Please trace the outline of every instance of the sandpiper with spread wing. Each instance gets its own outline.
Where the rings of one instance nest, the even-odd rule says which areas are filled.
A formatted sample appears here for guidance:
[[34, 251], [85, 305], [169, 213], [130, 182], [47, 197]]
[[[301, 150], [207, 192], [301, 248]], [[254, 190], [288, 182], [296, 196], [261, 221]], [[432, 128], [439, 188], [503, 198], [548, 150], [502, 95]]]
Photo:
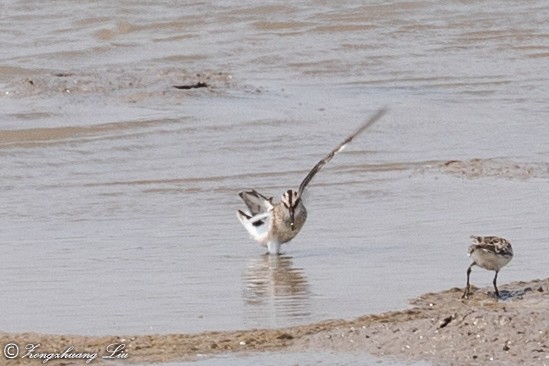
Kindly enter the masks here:
[[338, 153], [342, 151], [353, 139], [375, 123], [385, 114], [386, 109], [381, 109], [366, 121], [361, 127], [348, 137], [325, 157], [317, 163], [302, 181], [297, 191], [290, 189], [283, 193], [280, 202], [274, 203], [272, 197], [267, 197], [254, 190], [240, 192], [239, 194], [248, 208], [248, 213], [238, 209], [237, 217], [252, 237], [262, 245], [267, 247], [268, 254], [279, 254], [282, 244], [289, 242], [297, 235], [305, 223], [307, 216], [307, 211], [303, 203], [302, 194], [315, 175]]

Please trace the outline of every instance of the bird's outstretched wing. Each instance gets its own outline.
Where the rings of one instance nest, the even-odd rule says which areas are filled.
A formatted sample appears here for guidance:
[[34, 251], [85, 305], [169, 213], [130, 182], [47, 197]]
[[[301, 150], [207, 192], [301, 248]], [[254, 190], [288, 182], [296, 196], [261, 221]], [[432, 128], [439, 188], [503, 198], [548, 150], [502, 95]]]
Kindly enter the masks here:
[[239, 193], [239, 195], [245, 203], [250, 211], [252, 217], [259, 214], [265, 213], [272, 210], [273, 206], [272, 201], [272, 197], [270, 198], [266, 197], [254, 190], [249, 191], [244, 191]]
[[241, 210], [237, 210], [237, 217], [252, 237], [261, 243], [265, 242], [268, 237], [268, 231], [272, 214], [273, 205], [272, 204], [272, 199], [262, 195], [255, 190], [247, 191], [238, 193], [245, 203], [249, 210], [249, 213]]
[[348, 137], [325, 157], [317, 163], [303, 180], [299, 187], [298, 193], [298, 197], [302, 197], [301, 196], [307, 186], [318, 172], [338, 153], [342, 151], [354, 138], [363, 132], [377, 121], [387, 112], [387, 107], [379, 110], [371, 117], [356, 131]]

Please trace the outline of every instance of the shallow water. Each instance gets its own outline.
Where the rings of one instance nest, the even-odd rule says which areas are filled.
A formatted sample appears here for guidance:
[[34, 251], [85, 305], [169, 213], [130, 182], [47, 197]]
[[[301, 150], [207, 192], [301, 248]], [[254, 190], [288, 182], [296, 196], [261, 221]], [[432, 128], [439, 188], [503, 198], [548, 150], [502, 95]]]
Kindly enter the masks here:
[[[0, 56], [0, 220], [3, 280], [2, 331], [91, 334], [160, 333], [284, 326], [404, 308], [408, 299], [422, 293], [464, 285], [469, 234], [504, 236], [514, 244], [515, 258], [499, 275], [499, 282], [546, 277], [547, 210], [549, 141], [548, 114], [549, 5], [542, 1], [515, 4], [451, 2], [348, 2], [344, 5], [313, 1], [284, 5], [226, 1], [209, 4], [198, 2], [174, 8], [172, 2], [89, 2], [78, 4], [60, 1], [50, 4], [12, 1], [1, 4], [0, 41], [5, 51]], [[311, 167], [362, 121], [383, 105], [391, 112], [329, 164], [312, 182], [306, 201], [310, 216], [303, 230], [279, 258], [266, 257], [240, 225], [233, 212], [243, 205], [236, 193], [250, 187], [277, 198], [285, 189], [296, 187]], [[495, 159], [510, 171], [515, 166], [535, 166], [533, 174], [483, 174], [470, 178], [448, 173], [443, 167], [446, 160]], [[490, 286], [493, 274], [476, 268], [471, 279], [476, 286]], [[211, 88], [180, 90], [173, 85], [191, 85], [204, 80]]]
[[340, 366], [361, 364], [387, 366], [425, 366], [429, 364], [425, 363], [402, 363], [392, 360], [383, 360], [361, 353], [304, 352], [265, 352], [267, 353], [251, 354], [238, 357], [228, 357], [224, 356], [218, 357], [211, 357], [190, 362], [168, 363], [164, 366], [205, 365], [238, 365], [242, 366], [251, 365], [274, 365], [287, 364], [304, 366], [311, 365], [335, 365]]

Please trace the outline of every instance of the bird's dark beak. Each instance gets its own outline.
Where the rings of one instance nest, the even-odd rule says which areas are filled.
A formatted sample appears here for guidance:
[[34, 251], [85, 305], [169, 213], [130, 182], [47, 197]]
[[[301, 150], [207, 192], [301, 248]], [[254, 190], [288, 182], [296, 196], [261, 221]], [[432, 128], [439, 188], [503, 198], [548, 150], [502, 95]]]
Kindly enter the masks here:
[[294, 209], [292, 206], [289, 210], [290, 218], [290, 226], [292, 230], [295, 230], [295, 224], [294, 213]]

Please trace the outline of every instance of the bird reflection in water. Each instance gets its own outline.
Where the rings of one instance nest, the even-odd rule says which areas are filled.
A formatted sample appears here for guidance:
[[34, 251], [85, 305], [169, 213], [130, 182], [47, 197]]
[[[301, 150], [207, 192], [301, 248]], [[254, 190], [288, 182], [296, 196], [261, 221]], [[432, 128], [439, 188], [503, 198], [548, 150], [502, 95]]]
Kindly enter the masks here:
[[311, 309], [309, 284], [302, 268], [293, 268], [293, 257], [276, 255], [264, 255], [251, 261], [243, 275], [244, 290], [243, 295], [246, 307], [247, 319], [255, 325], [269, 326], [283, 326], [303, 322], [311, 318]]

